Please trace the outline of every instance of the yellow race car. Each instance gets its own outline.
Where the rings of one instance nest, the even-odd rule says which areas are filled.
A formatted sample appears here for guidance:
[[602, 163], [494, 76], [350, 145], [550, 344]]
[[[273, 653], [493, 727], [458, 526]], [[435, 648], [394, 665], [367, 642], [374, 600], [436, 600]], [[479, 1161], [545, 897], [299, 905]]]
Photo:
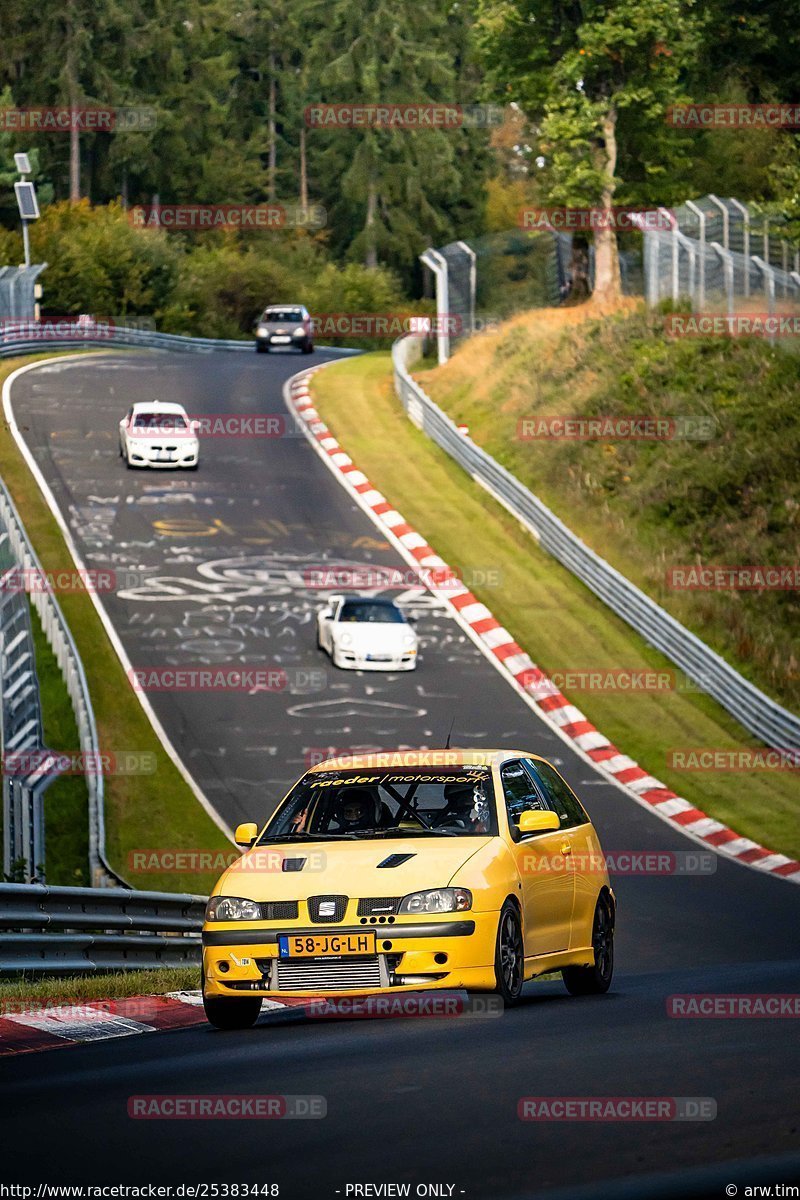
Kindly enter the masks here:
[[493, 991], [508, 1005], [518, 1000], [525, 980], [558, 969], [572, 994], [604, 993], [612, 979], [615, 902], [597, 834], [577, 797], [551, 764], [523, 750], [446, 750], [342, 756], [314, 766], [295, 784], [261, 832], [255, 823], [239, 825], [234, 836], [246, 852], [220, 879], [208, 903], [203, 933], [203, 1000], [208, 1021], [222, 1029], [247, 1028], [258, 1018], [262, 997], [328, 997], [442, 989]]

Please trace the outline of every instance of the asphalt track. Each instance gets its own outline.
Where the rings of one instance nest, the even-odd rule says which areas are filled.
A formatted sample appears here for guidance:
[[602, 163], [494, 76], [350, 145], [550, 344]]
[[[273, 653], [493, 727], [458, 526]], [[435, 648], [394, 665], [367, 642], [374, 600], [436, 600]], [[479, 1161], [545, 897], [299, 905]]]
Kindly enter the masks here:
[[[279, 1183], [282, 1198], [344, 1196], [353, 1184], [445, 1185], [444, 1195], [501, 1199], [587, 1185], [595, 1196], [661, 1193], [723, 1195], [725, 1182], [744, 1183], [748, 1160], [761, 1183], [799, 1182], [797, 1096], [800, 1042], [792, 1019], [674, 1019], [667, 1016], [667, 996], [678, 993], [795, 993], [800, 991], [800, 888], [716, 857], [712, 874], [614, 878], [618, 902], [617, 974], [612, 994], [600, 999], [570, 999], [557, 982], [529, 985], [523, 1005], [497, 1018], [308, 1021], [226, 1035], [200, 1028], [68, 1048], [2, 1062], [0, 1078], [11, 1090], [2, 1125], [4, 1153], [0, 1179], [36, 1183]], [[454, 744], [523, 746], [554, 759], [589, 807], [608, 852], [701, 849], [601, 778], [537, 718], [446, 614], [416, 591], [403, 597], [418, 616], [423, 658], [416, 674], [389, 676], [336, 673], [314, 646], [313, 613], [321, 598], [303, 572], [322, 561], [406, 567], [300, 437], [208, 440], [197, 475], [127, 472], [117, 456], [116, 423], [131, 401], [156, 395], [199, 413], [283, 413], [281, 383], [308, 362], [287, 356], [114, 356], [46, 366], [21, 376], [13, 388], [14, 413], [89, 566], [141, 572], [141, 583], [103, 599], [134, 665], [278, 665], [288, 672], [295, 690], [238, 694], [153, 693], [155, 710], [198, 783], [227, 822], [264, 816], [317, 748], [439, 745], [455, 716]], [[140, 1121], [127, 1117], [128, 1096], [167, 1093], [311, 1094], [326, 1097], [327, 1118], [317, 1121]], [[717, 1103], [715, 1120], [647, 1123], [520, 1121], [516, 1106], [522, 1096], [710, 1097]], [[703, 1180], [687, 1173], [711, 1166]]]

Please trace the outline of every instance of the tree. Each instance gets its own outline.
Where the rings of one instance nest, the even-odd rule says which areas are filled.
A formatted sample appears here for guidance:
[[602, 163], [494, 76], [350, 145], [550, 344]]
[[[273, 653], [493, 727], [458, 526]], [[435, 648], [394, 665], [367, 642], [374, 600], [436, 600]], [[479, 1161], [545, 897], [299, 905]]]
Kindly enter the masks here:
[[[405, 127], [364, 127], [323, 132], [312, 129], [317, 168], [331, 195], [340, 192], [341, 200], [332, 206], [335, 220], [357, 230], [349, 241], [348, 256], [375, 267], [379, 259], [390, 262], [413, 260], [426, 241], [441, 238], [449, 227], [442, 208], [458, 192], [464, 178], [456, 163], [457, 130], [434, 129], [416, 130]], [[455, 102], [458, 83], [453, 51], [446, 38], [449, 7], [443, 0], [432, 0], [425, 8], [425, 23], [419, 26], [420, 7], [409, 0], [378, 0], [365, 7], [352, 4], [352, 0], [333, 0], [325, 37], [333, 52], [320, 78], [322, 97], [327, 102], [419, 105]]]
[[[682, 77], [699, 44], [699, 23], [693, 12], [693, 0], [585, 0], [571, 5], [558, 0], [479, 0], [478, 36], [493, 93], [517, 101], [538, 124], [549, 203], [611, 210], [616, 201], [630, 202], [625, 190], [629, 171], [644, 172], [644, 199], [662, 202], [659, 190], [671, 155], [680, 151], [678, 140], [666, 121], [668, 106], [683, 100]], [[595, 230], [595, 298], [601, 302], [615, 302], [621, 294], [617, 237], [610, 219]]]

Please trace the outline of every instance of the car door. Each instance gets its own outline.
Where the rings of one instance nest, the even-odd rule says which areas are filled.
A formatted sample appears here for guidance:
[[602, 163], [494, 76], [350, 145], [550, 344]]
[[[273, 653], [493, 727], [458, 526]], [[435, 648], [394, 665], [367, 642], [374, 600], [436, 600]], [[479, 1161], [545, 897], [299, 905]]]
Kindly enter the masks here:
[[599, 892], [605, 881], [605, 861], [599, 839], [589, 817], [575, 794], [554, 767], [542, 760], [525, 762], [547, 796], [550, 805], [560, 817], [562, 830], [567, 834], [572, 845], [571, 861], [575, 892], [572, 923], [571, 948], [579, 948], [590, 944], [596, 903]]
[[133, 408], [131, 407], [119, 424], [120, 436], [120, 446], [124, 453], [127, 454], [128, 448], [128, 431], [129, 425], [133, 412]]
[[568, 832], [560, 830], [521, 835], [518, 824], [521, 813], [527, 810], [545, 811], [551, 808], [545, 794], [521, 759], [506, 762], [499, 770], [514, 855], [522, 886], [525, 958], [554, 953], [569, 947], [574, 891], [574, 880], [569, 859], [571, 848]]
[[329, 606], [331, 613], [331, 617], [323, 619], [322, 624], [322, 631], [321, 638], [323, 646], [329, 654], [333, 655], [333, 624], [337, 620], [339, 611], [342, 603], [341, 599], [336, 599], [329, 602]]

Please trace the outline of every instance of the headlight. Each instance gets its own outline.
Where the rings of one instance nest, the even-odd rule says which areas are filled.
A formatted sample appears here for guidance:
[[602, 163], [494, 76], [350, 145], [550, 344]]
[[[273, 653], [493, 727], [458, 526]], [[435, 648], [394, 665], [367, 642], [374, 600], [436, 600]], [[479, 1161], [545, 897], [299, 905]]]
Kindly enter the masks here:
[[337, 640], [342, 647], [348, 647], [352, 645], [353, 641], [353, 637], [350, 633], [344, 632], [339, 635]]
[[293, 331], [293, 336], [298, 337], [304, 336], [306, 332], [304, 327], [300, 326]]
[[399, 907], [399, 913], [432, 913], [466, 911], [472, 907], [472, 895], [469, 890], [461, 888], [441, 888], [409, 894], [403, 899]]
[[261, 919], [261, 905], [249, 899], [224, 896], [214, 896], [208, 902], [206, 909], [206, 920], [229, 921], [245, 920], [244, 921]]
[[412, 632], [404, 634], [403, 641], [404, 646], [411, 646], [415, 645], [417, 640], [416, 635]]
[[267, 336], [269, 331], [268, 331], [267, 327], [263, 325], [259, 325], [257, 328], [257, 336]]

